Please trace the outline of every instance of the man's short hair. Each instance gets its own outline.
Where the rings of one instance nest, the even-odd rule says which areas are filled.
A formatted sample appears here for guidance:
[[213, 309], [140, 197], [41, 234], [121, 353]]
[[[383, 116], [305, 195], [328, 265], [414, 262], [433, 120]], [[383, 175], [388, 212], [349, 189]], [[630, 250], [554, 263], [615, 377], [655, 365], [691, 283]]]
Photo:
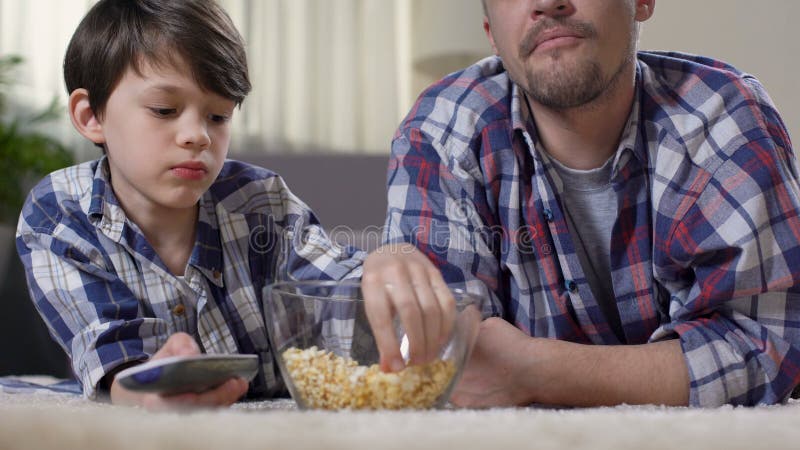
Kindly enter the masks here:
[[251, 88], [243, 39], [224, 10], [213, 0], [166, 1], [161, 0], [100, 0], [81, 21], [68, 46], [64, 61], [64, 76], [68, 94], [81, 87], [88, 90], [91, 109], [97, 115], [102, 115], [110, 94], [129, 66], [141, 75], [141, 63], [162, 67], [166, 65], [176, 65], [181, 58], [200, 87], [241, 104]]

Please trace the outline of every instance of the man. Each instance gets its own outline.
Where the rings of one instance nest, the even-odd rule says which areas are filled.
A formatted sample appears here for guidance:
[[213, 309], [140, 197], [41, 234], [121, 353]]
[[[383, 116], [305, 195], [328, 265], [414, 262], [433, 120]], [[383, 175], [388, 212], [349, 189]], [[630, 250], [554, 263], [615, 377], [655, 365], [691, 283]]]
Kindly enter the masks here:
[[[486, 0], [484, 27], [497, 57], [488, 58], [435, 84], [422, 95], [395, 135], [389, 173], [388, 244], [412, 243], [440, 269], [446, 283], [485, 292], [492, 302], [470, 361], [452, 400], [464, 406], [517, 405], [535, 403], [578, 406], [645, 403], [704, 406], [785, 402], [800, 380], [800, 193], [797, 164], [785, 127], [759, 81], [721, 62], [689, 55], [636, 52], [639, 25], [653, 15], [656, 0]], [[429, 322], [442, 323], [446, 306], [406, 293], [367, 304], [371, 320], [381, 321], [394, 310], [414, 310], [426, 329]], [[420, 283], [412, 275], [426, 264], [404, 244], [392, 251], [407, 253], [406, 271], [413, 291]], [[379, 338], [382, 350], [391, 359], [398, 354]]]

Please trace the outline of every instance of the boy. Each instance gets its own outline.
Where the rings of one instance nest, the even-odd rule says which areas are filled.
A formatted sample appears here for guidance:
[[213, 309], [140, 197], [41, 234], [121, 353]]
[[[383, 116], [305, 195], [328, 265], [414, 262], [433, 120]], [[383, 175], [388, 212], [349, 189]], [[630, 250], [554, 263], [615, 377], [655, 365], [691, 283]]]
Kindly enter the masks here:
[[122, 388], [113, 378], [121, 369], [151, 359], [202, 352], [259, 354], [262, 369], [250, 388], [250, 395], [272, 394], [281, 388], [259, 309], [261, 289], [284, 273], [295, 279], [338, 279], [360, 277], [363, 253], [331, 244], [310, 209], [291, 193], [280, 178], [269, 171], [227, 159], [231, 115], [250, 90], [244, 44], [227, 14], [212, 0], [173, 1], [147, 0], [125, 1], [101, 0], [87, 13], [70, 42], [64, 63], [70, 117], [77, 131], [103, 149], [103, 158], [54, 172], [33, 189], [23, 209], [17, 231], [17, 244], [34, 302], [56, 340], [70, 356], [75, 373], [89, 399], [108, 390], [112, 403], [140, 404], [149, 408], [230, 405], [248, 391], [248, 382], [235, 378], [210, 391], [172, 396], [133, 393]]

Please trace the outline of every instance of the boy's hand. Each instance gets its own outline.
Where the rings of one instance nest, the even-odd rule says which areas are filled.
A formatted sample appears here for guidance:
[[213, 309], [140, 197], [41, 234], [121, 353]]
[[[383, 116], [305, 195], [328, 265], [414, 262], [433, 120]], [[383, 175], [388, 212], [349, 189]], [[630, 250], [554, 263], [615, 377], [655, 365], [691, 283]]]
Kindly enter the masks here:
[[[153, 393], [142, 393], [130, 391], [121, 386], [115, 379], [112, 383], [110, 391], [112, 403], [118, 404], [139, 405], [151, 410], [186, 409], [200, 407], [230, 406], [246, 393], [248, 388], [248, 382], [241, 378], [232, 378], [219, 386], [201, 393], [189, 393], [174, 395], [164, 395]], [[165, 344], [152, 358], [153, 360], [172, 356], [188, 356], [200, 354], [200, 350], [193, 338], [185, 333], [175, 333], [169, 337]]]
[[410, 244], [388, 244], [371, 253], [365, 261], [361, 288], [364, 294], [366, 313], [374, 333], [380, 354], [380, 366], [383, 371], [400, 371], [405, 365], [400, 352], [400, 345], [393, 326], [393, 316], [398, 314], [408, 337], [410, 350], [410, 364], [417, 364], [429, 362], [436, 357], [450, 335], [455, 317], [455, 300], [439, 271], [426, 256]]

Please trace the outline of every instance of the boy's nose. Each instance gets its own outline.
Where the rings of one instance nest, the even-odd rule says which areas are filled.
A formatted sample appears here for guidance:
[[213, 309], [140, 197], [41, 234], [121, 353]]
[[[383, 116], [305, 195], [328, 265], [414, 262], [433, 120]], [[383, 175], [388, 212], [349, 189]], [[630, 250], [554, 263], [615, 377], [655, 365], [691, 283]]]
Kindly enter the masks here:
[[207, 147], [210, 143], [210, 138], [208, 134], [207, 125], [204, 120], [187, 120], [182, 123], [177, 138], [178, 144], [183, 147], [202, 149]]

